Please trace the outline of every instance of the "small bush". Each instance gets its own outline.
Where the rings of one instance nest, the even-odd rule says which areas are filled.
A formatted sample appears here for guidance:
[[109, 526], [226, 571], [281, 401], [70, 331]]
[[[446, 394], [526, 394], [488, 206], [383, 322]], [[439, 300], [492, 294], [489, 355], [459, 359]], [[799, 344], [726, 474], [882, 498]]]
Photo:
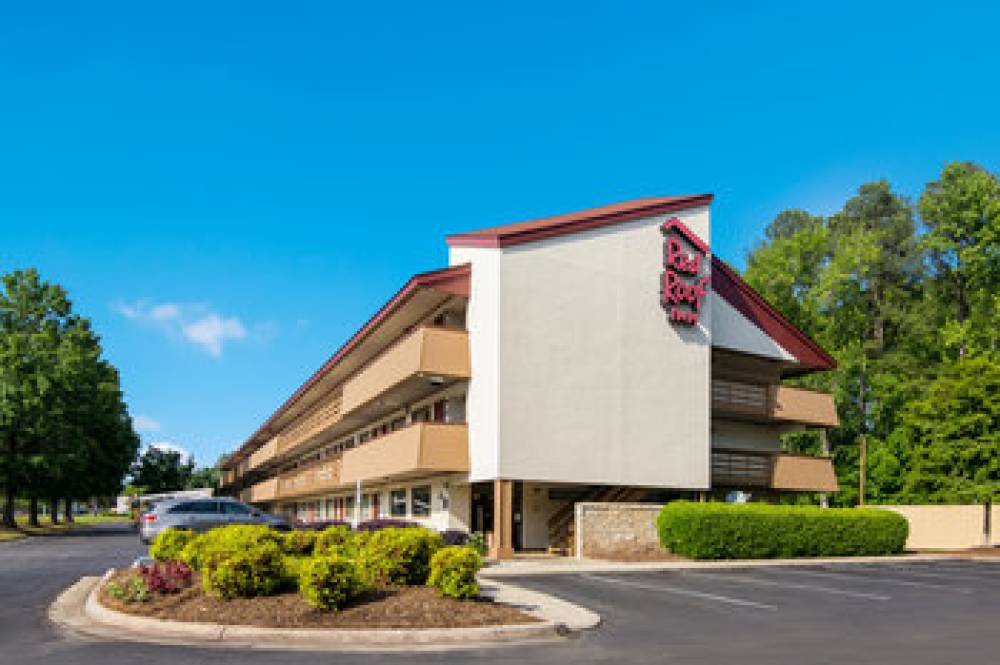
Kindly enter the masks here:
[[665, 506], [656, 519], [660, 544], [678, 555], [696, 559], [745, 559], [877, 555], [895, 554], [902, 551], [908, 534], [908, 525], [904, 517], [891, 512], [874, 509], [827, 509], [805, 506], [777, 506], [762, 504], [742, 504], [673, 502]]
[[335, 525], [324, 530], [317, 535], [315, 542], [314, 553], [319, 555], [339, 552], [348, 553], [355, 553], [358, 547], [358, 540], [357, 536], [349, 527], [342, 525]]
[[107, 592], [110, 597], [121, 602], [130, 603], [141, 603], [148, 602], [152, 596], [149, 588], [141, 577], [136, 575], [129, 575], [127, 577], [110, 581], [107, 586]]
[[282, 562], [283, 568], [283, 588], [296, 591], [299, 589], [299, 580], [304, 566], [313, 558], [309, 556], [303, 556], [285, 555]]
[[317, 556], [304, 561], [300, 570], [299, 583], [300, 592], [312, 607], [324, 610], [337, 610], [369, 588], [369, 582], [360, 572], [356, 564], [352, 559], [339, 555]]
[[417, 585], [425, 584], [428, 576], [431, 557], [442, 545], [442, 537], [436, 532], [420, 527], [388, 528], [373, 533], [361, 539], [362, 544], [358, 557], [360, 566], [380, 584]]
[[155, 593], [164, 594], [175, 593], [190, 586], [192, 581], [192, 570], [186, 563], [179, 561], [169, 561], [147, 566], [139, 567], [139, 573], [149, 590]]
[[438, 593], [443, 596], [464, 599], [473, 598], [479, 595], [479, 586], [476, 580], [476, 574], [483, 564], [479, 554], [474, 548], [466, 546], [451, 546], [440, 549], [433, 555], [430, 565], [430, 572], [427, 584], [436, 588]]
[[242, 551], [228, 554], [226, 558], [218, 559], [204, 565], [202, 572], [203, 585], [206, 593], [224, 599], [271, 595], [278, 591], [286, 580], [284, 556], [279, 546], [273, 542], [261, 542]]
[[181, 560], [181, 554], [186, 545], [196, 537], [195, 532], [185, 529], [179, 529], [169, 528], [157, 535], [151, 543], [149, 551], [151, 556], [158, 561], [172, 561]]
[[233, 555], [241, 553], [263, 543], [272, 543], [281, 550], [284, 546], [283, 535], [265, 526], [234, 525], [210, 530], [198, 537], [192, 551], [185, 554], [190, 554], [196, 564], [192, 563], [199, 571], [207, 567], [213, 567], [219, 562]]
[[334, 526], [345, 526], [350, 528], [350, 523], [342, 520], [320, 520], [318, 521], [303, 522], [305, 521], [295, 522], [293, 526], [295, 530], [314, 531], [322, 531]]
[[297, 556], [304, 556], [312, 554], [319, 534], [314, 531], [293, 530], [282, 534], [283, 548], [286, 554]]

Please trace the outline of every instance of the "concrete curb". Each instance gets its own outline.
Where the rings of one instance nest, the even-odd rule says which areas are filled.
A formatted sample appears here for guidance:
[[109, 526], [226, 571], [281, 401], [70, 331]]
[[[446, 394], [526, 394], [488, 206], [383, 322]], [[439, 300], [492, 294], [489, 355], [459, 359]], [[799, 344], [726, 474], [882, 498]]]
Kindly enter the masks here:
[[468, 628], [356, 630], [288, 629], [170, 621], [122, 613], [106, 607], [98, 601], [98, 592], [113, 571], [102, 577], [84, 577], [61, 594], [49, 608], [48, 615], [52, 622], [77, 635], [94, 638], [164, 644], [231, 648], [242, 647], [290, 650], [346, 651], [439, 650], [491, 647], [557, 640], [570, 634], [596, 626], [601, 621], [599, 616], [585, 609], [550, 596], [501, 583], [486, 585], [484, 593], [499, 602], [511, 604], [540, 619], [542, 623]]
[[[708, 561], [619, 562], [588, 559], [581, 560], [575, 559], [530, 561], [518, 561], [491, 566], [480, 571], [479, 576], [485, 580], [495, 580], [506, 577], [565, 574], [686, 570], [738, 569], [758, 567], [790, 567], [835, 564], [867, 564], [967, 560], [971, 558], [944, 554], [911, 554], [907, 555], [863, 557], [836, 557], [793, 559], [768, 559]], [[989, 561], [990, 557], [978, 557], [976, 561]], [[999, 563], [1000, 558], [992, 558]]]

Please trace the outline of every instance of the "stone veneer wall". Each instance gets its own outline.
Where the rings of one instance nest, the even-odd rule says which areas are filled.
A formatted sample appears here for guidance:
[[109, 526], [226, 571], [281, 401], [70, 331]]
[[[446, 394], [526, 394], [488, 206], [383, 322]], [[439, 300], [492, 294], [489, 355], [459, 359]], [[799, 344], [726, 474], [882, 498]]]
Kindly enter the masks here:
[[575, 505], [575, 549], [577, 558], [604, 558], [617, 559], [660, 555], [665, 553], [659, 543], [655, 522], [658, 514], [662, 508], [662, 504], [637, 503], [594, 503], [580, 502]]

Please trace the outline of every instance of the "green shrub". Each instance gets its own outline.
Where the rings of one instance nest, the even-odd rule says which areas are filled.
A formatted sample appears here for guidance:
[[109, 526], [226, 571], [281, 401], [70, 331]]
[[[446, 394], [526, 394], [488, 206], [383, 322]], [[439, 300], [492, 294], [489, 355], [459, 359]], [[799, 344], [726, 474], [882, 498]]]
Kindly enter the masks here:
[[284, 544], [282, 534], [264, 526], [234, 525], [210, 530], [200, 535], [191, 550], [183, 555], [192, 557], [193, 561], [186, 561], [193, 567], [199, 570], [217, 565], [220, 561], [264, 543], [274, 544], [282, 552]]
[[906, 519], [895, 513], [874, 509], [826, 509], [808, 506], [779, 506], [760, 504], [689, 503], [680, 501], [667, 504], [656, 518], [660, 543], [667, 549], [679, 555], [695, 559], [745, 559], [875, 555], [895, 554], [902, 551], [909, 533]]
[[463, 599], [476, 597], [479, 593], [479, 586], [476, 580], [476, 574], [483, 564], [478, 552], [471, 546], [453, 546], [440, 549], [433, 555], [430, 565], [430, 572], [427, 584], [435, 587], [440, 595], [450, 597]]
[[369, 582], [359, 570], [354, 560], [345, 556], [336, 554], [315, 556], [303, 562], [300, 570], [299, 583], [300, 592], [312, 607], [325, 610], [337, 610], [369, 588]]
[[359, 546], [359, 535], [352, 531], [347, 525], [334, 525], [316, 534], [314, 549], [314, 554], [355, 553]]
[[116, 600], [127, 603], [143, 603], [149, 601], [152, 594], [146, 582], [140, 577], [136, 575], [130, 575], [126, 577], [110, 581], [107, 586], [107, 592], [110, 597]]
[[299, 586], [299, 580], [304, 566], [313, 558], [309, 556], [295, 556], [286, 554], [283, 558], [283, 587], [290, 590], [298, 590]]
[[285, 553], [294, 556], [307, 556], [312, 554], [319, 534], [314, 531], [294, 530], [282, 534], [282, 542]]
[[157, 535], [153, 540], [149, 548], [150, 556], [159, 561], [181, 561], [181, 554], [186, 545], [196, 537], [195, 532], [185, 529], [169, 528]]
[[442, 545], [442, 537], [436, 532], [420, 527], [408, 527], [404, 528], [387, 528], [373, 533], [359, 540], [361, 545], [357, 559], [363, 575], [370, 576], [376, 584], [421, 585], [426, 583], [429, 571], [431, 557]]
[[276, 543], [264, 541], [253, 545], [242, 551], [230, 553], [224, 558], [211, 560], [211, 563], [204, 564], [202, 570], [203, 587], [206, 593], [223, 599], [271, 595], [280, 590], [286, 579], [284, 557], [280, 548]]
[[473, 548], [482, 557], [486, 557], [488, 551], [486, 537], [482, 532], [477, 532], [470, 535], [467, 544], [468, 546]]
[[181, 551], [178, 556], [178, 560], [183, 561], [194, 570], [200, 570], [200, 565], [202, 548], [205, 541], [204, 534], [196, 534], [193, 538], [189, 540]]

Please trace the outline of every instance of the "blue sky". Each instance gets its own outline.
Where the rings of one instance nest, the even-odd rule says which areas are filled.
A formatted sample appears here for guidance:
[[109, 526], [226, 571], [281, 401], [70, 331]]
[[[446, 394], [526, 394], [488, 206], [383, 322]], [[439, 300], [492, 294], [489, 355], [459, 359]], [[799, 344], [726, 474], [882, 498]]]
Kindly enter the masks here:
[[93, 319], [111, 360], [121, 369], [128, 401], [146, 442], [167, 442], [193, 452], [202, 464], [237, 445], [413, 273], [446, 264], [444, 234], [648, 195], [714, 192], [713, 251], [739, 265], [773, 214], [790, 206], [831, 213], [864, 181], [882, 176], [913, 197], [947, 160], [970, 159], [1000, 170], [1000, 53], [995, 34], [1000, 15], [997, 3], [582, 3], [50, 3], [5, 5], [0, 19], [0, 271], [33, 265], [68, 288], [79, 310]]

